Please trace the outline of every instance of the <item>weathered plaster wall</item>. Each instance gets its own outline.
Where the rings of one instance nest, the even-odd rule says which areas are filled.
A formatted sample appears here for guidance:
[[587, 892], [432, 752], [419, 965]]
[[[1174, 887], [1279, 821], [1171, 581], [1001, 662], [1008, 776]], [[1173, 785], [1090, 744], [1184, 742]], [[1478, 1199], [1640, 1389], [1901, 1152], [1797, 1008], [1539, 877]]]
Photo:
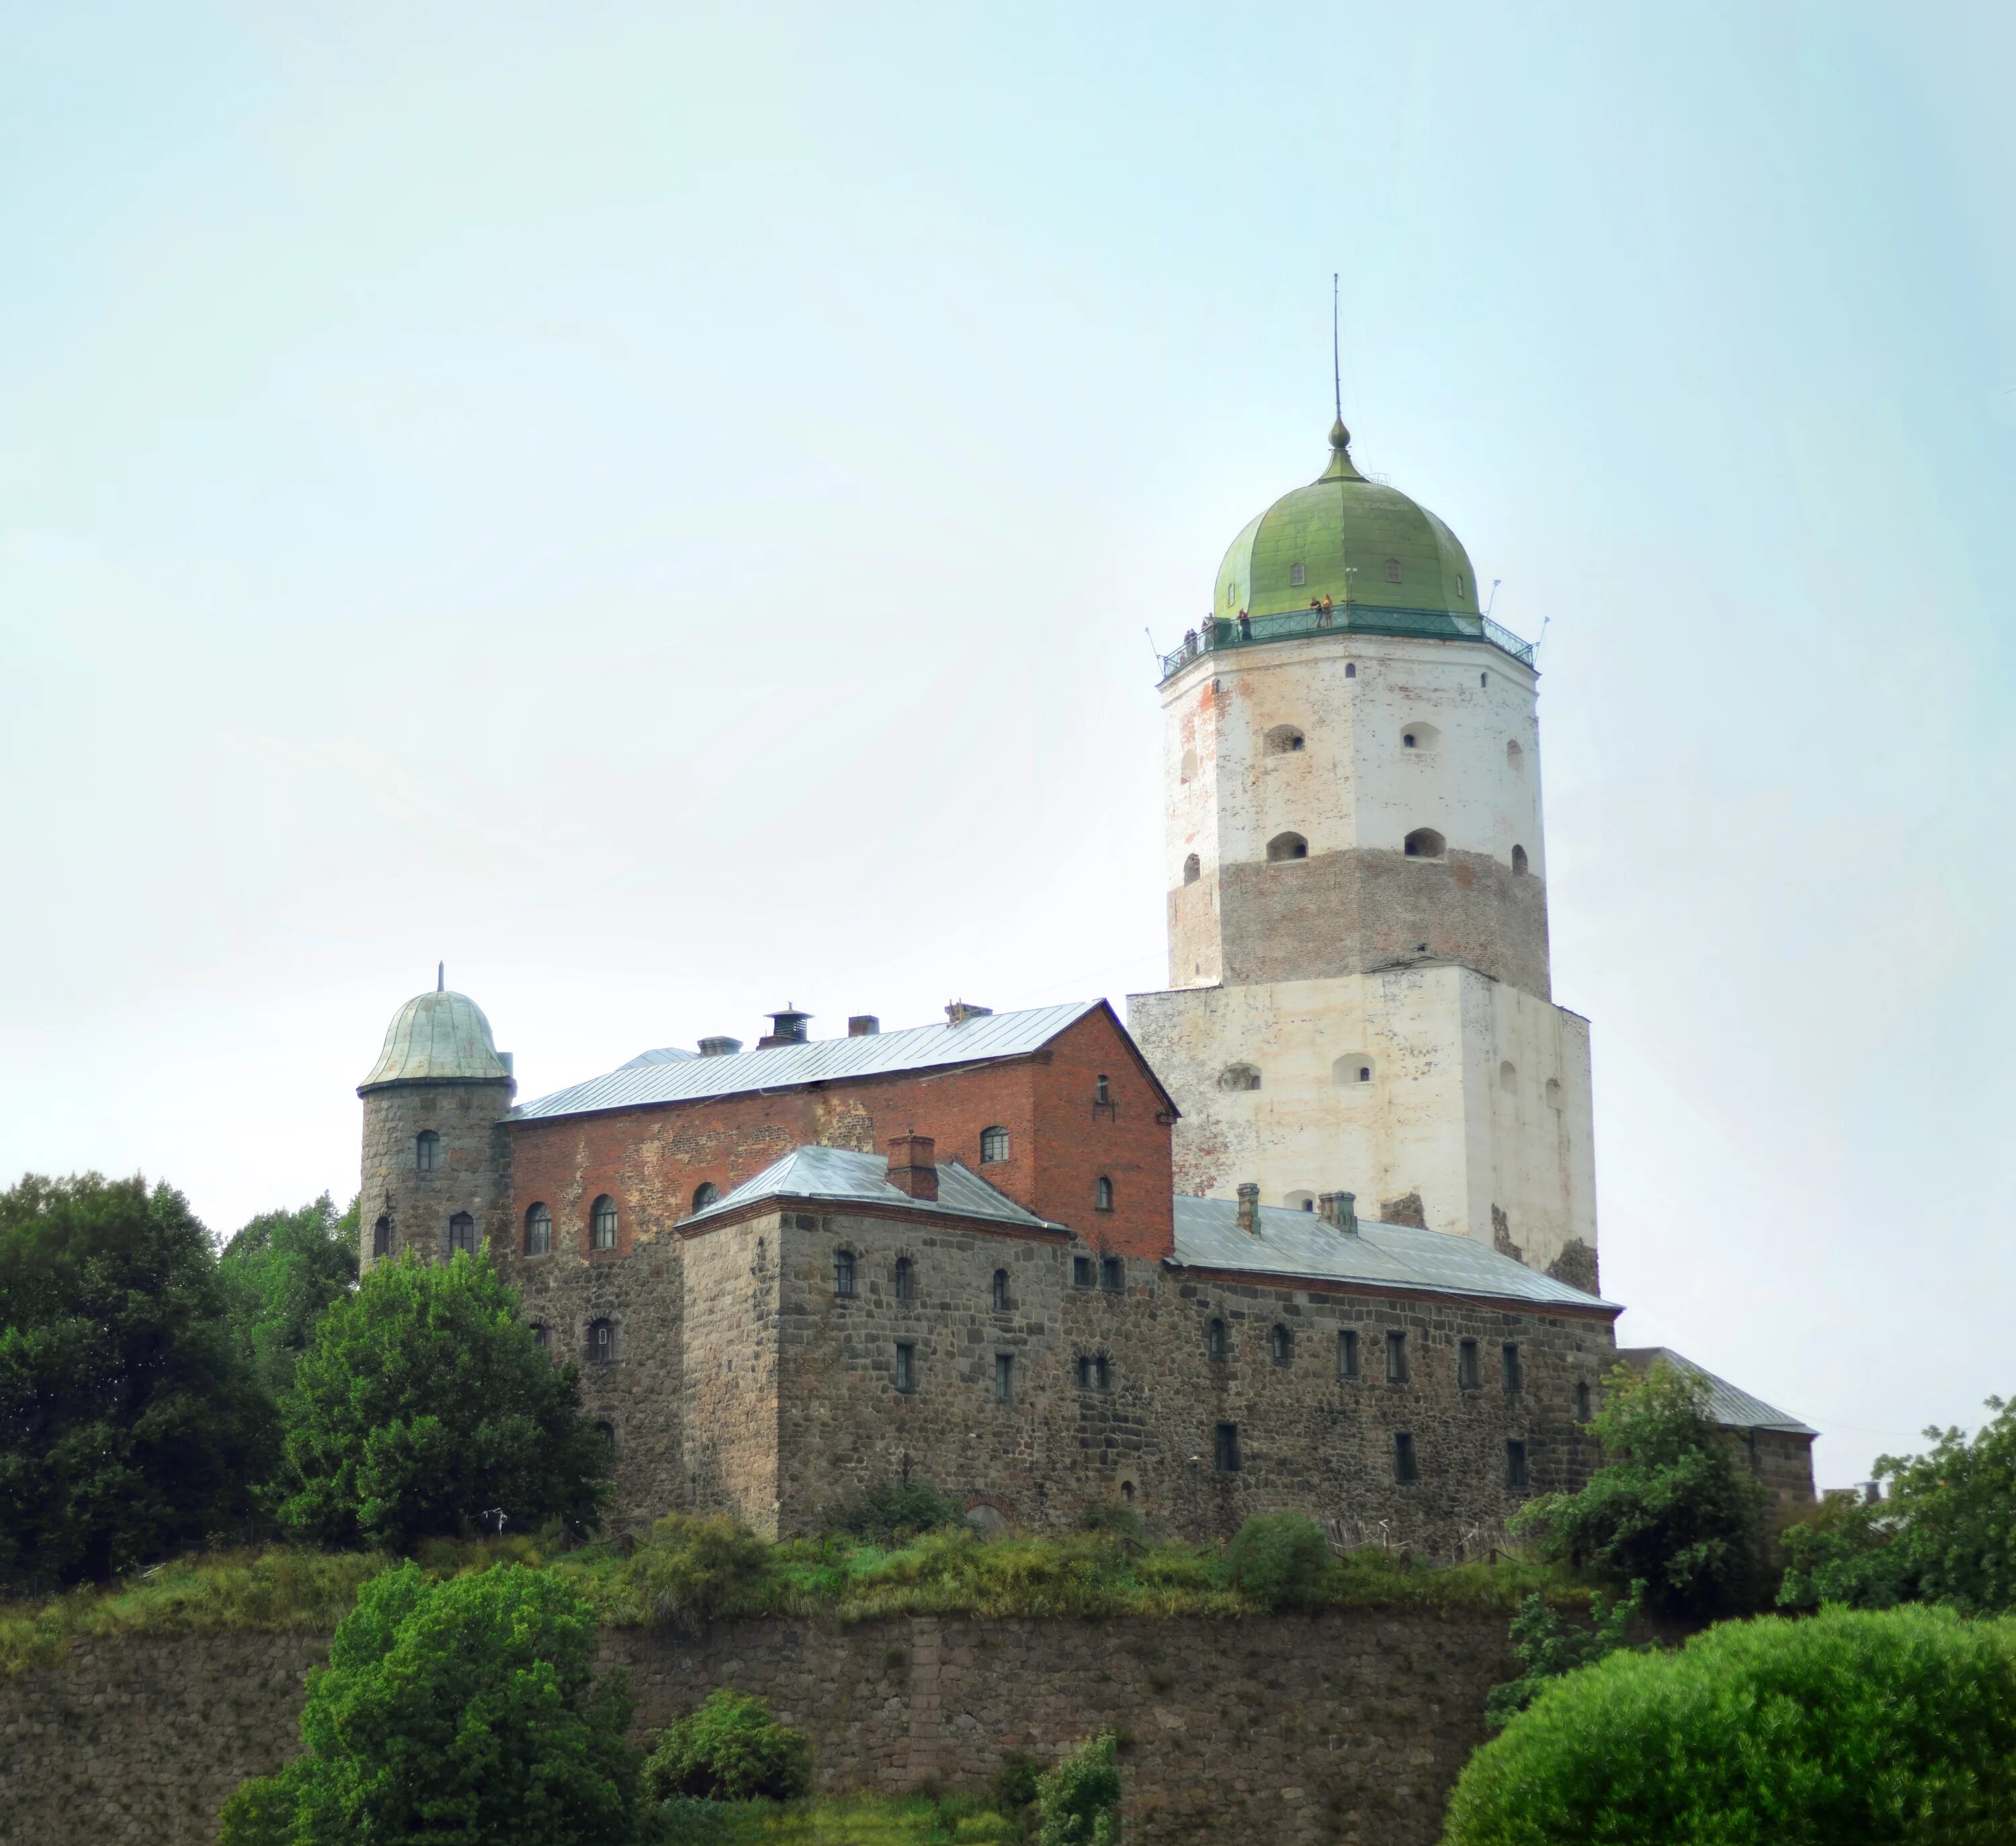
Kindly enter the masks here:
[[[1011, 1751], [1044, 1760], [1108, 1725], [1128, 1735], [1122, 1765], [1128, 1837], [1146, 1844], [1237, 1839], [1432, 1846], [1450, 1786], [1481, 1732], [1486, 1689], [1512, 1673], [1503, 1615], [1348, 1613], [1237, 1621], [893, 1620], [842, 1627], [829, 1621], [727, 1623], [689, 1637], [624, 1632], [604, 1635], [604, 1664], [628, 1669], [644, 1737], [723, 1684], [758, 1693], [813, 1737], [821, 1788], [985, 1787]], [[0, 1841], [5, 1846], [71, 1846], [80, 1840], [150, 1846], [210, 1846], [221, 1802], [247, 1776], [272, 1772], [294, 1753], [304, 1672], [326, 1652], [315, 1636], [239, 1635], [80, 1643], [63, 1666], [0, 1682]]]
[[[1377, 1216], [1381, 1201], [1419, 1193], [1427, 1224], [1503, 1247], [1508, 1240], [1532, 1267], [1546, 1270], [1576, 1242], [1593, 1250], [1597, 1239], [1590, 1061], [1587, 1021], [1533, 995], [1458, 966], [1440, 965], [1328, 979], [1179, 990], [1129, 997], [1129, 1025], [1183, 1112], [1174, 1132], [1178, 1190], [1227, 1197], [1244, 1181], [1260, 1184], [1263, 1204], [1295, 1204], [1331, 1189], [1356, 1192], [1364, 1215]], [[1239, 1063], [1260, 1071], [1258, 1090], [1222, 1089], [1225, 1071]]]

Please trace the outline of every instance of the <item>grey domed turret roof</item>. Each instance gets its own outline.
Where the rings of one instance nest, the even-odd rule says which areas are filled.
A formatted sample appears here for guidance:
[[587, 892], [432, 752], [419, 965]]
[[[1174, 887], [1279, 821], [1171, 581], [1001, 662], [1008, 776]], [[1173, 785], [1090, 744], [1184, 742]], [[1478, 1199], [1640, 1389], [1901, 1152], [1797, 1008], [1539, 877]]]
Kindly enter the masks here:
[[383, 1084], [411, 1081], [502, 1081], [510, 1074], [495, 1051], [491, 1027], [481, 1009], [467, 995], [439, 989], [417, 995], [401, 1007], [387, 1028], [380, 1057], [359, 1087], [360, 1092]]

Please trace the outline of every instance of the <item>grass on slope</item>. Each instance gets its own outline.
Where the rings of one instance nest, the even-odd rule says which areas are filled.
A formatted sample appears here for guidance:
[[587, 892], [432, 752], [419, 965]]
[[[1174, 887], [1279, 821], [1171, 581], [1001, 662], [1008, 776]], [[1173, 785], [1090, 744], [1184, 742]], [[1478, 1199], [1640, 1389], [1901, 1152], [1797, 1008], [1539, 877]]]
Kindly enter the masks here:
[[972, 1801], [935, 1801], [923, 1796], [891, 1798], [855, 1796], [794, 1803], [675, 1801], [661, 1807], [662, 1846], [983, 1846], [1018, 1841], [1026, 1837], [1019, 1824]]

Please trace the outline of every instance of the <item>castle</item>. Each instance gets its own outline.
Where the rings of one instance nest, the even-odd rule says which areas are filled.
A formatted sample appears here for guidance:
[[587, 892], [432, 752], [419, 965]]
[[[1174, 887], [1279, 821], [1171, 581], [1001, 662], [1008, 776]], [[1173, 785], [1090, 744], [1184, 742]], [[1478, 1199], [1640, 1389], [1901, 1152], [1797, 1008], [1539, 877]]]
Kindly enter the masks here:
[[[488, 1250], [545, 1344], [581, 1362], [586, 1403], [611, 1441], [617, 1516], [725, 1511], [774, 1536], [815, 1531], [866, 1489], [921, 1477], [961, 1497], [981, 1528], [1066, 1526], [1095, 1506], [1131, 1507], [1162, 1530], [1215, 1537], [1258, 1510], [1305, 1510], [1351, 1535], [1449, 1556], [1489, 1542], [1529, 1495], [1579, 1485], [1596, 1461], [1590, 1418], [1618, 1353], [1598, 1272], [1587, 1023], [1551, 1001], [1533, 650], [1489, 619], [1463, 547], [1431, 513], [1358, 470], [1340, 418], [1324, 473], [1252, 520], [1225, 555], [1210, 617], [1164, 660], [1170, 988], [1131, 998], [1125, 1024], [1103, 1000], [1005, 1013], [955, 1002], [942, 1022], [888, 1032], [865, 1014], [827, 1038], [787, 1008], [751, 1049], [729, 1037], [645, 1052], [615, 1071], [523, 1104], [481, 1009], [441, 986], [401, 1007], [363, 1085], [362, 1261]], [[1716, 1379], [1712, 1400], [1785, 1514], [1812, 1495], [1809, 1428]]]

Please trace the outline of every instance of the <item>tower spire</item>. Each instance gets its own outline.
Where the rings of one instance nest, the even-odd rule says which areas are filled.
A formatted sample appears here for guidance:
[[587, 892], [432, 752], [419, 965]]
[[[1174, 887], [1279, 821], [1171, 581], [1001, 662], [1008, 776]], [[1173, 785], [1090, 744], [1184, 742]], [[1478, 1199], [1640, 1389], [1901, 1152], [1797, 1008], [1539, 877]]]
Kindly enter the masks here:
[[1334, 403], [1337, 423], [1341, 426], [1341, 361], [1339, 331], [1339, 272], [1333, 272], [1333, 352]]
[[1325, 478], [1361, 479], [1348, 458], [1350, 434], [1341, 417], [1340, 317], [1340, 272], [1333, 272], [1333, 357], [1334, 420], [1328, 438], [1334, 455]]
[[437, 991], [445, 991], [445, 960], [437, 963]]

